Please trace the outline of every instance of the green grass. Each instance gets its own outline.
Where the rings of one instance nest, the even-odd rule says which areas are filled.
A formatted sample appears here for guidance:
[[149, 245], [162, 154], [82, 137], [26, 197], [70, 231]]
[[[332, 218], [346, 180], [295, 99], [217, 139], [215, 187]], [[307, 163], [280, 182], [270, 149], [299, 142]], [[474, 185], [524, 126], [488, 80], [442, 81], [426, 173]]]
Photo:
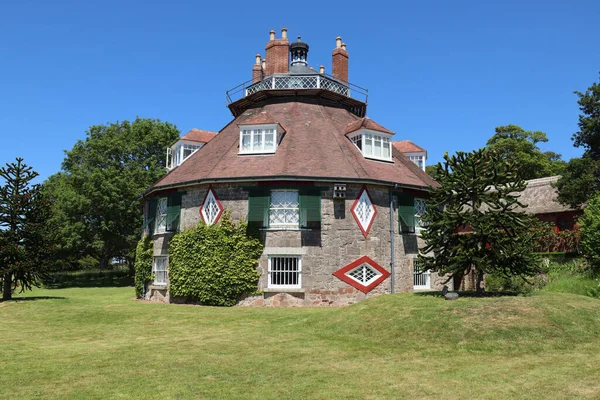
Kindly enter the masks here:
[[15, 301], [0, 303], [0, 355], [0, 399], [39, 399], [304, 399], [453, 398], [476, 399], [600, 399], [600, 300], [571, 294], [548, 293], [527, 297], [462, 298], [451, 303], [436, 297], [407, 294], [381, 296], [346, 308], [320, 309], [222, 308], [153, 304], [133, 300], [133, 288], [68, 288], [37, 290]]
[[544, 292], [562, 293], [568, 293], [594, 297], [598, 291], [599, 283], [597, 280], [583, 275], [564, 275], [553, 277], [543, 289]]

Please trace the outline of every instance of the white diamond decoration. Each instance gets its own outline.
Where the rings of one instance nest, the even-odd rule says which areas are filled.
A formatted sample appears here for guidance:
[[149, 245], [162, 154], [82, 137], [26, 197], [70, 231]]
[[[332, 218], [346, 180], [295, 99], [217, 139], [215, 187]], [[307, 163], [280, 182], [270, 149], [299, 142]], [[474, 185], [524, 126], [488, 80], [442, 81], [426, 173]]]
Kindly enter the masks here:
[[365, 237], [367, 236], [373, 221], [377, 212], [375, 207], [372, 203], [365, 186], [361, 191], [359, 196], [355, 202], [351, 210]]
[[355, 280], [361, 284], [367, 286], [374, 281], [379, 278], [382, 274], [378, 271], [373, 268], [367, 263], [364, 263], [352, 270], [346, 273], [347, 276]]
[[209, 188], [203, 204], [200, 211], [202, 217], [206, 225], [211, 225], [215, 223], [218, 219], [223, 210], [223, 207], [217, 199], [212, 189], [213, 188]]

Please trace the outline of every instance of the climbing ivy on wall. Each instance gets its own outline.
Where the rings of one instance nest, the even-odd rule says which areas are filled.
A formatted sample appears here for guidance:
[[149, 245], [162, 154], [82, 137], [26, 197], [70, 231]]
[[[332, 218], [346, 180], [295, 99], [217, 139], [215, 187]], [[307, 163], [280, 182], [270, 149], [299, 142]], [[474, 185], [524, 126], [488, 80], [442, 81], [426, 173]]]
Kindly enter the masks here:
[[258, 259], [262, 253], [263, 249], [262, 243], [257, 239], [246, 234], [247, 224], [241, 222], [237, 224], [233, 222], [229, 212], [224, 212], [220, 224], [208, 226], [201, 222], [197, 227], [174, 235], [169, 242], [169, 289], [172, 297], [181, 297], [207, 305], [226, 306], [232, 306], [244, 294], [256, 293], [259, 274], [256, 269]]
[[152, 280], [153, 245], [153, 241], [151, 240], [151, 236], [144, 236], [138, 243], [136, 249], [136, 255], [134, 267], [135, 269], [135, 290], [137, 298], [142, 298], [144, 294], [146, 284]]

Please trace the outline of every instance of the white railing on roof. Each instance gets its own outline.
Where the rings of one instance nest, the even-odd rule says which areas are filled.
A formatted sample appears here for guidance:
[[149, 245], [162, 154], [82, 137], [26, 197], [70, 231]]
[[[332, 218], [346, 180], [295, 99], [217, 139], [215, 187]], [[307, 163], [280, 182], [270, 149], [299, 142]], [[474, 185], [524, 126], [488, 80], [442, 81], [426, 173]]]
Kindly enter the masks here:
[[243, 97], [251, 95], [260, 91], [267, 90], [311, 89], [324, 89], [344, 96], [353, 98], [362, 102], [367, 103], [368, 95], [368, 90], [350, 83], [346, 84], [340, 82], [331, 77], [324, 74], [316, 75], [269, 75], [259, 82], [253, 84], [249, 81], [245, 82], [230, 90], [226, 94], [228, 104], [238, 100]]

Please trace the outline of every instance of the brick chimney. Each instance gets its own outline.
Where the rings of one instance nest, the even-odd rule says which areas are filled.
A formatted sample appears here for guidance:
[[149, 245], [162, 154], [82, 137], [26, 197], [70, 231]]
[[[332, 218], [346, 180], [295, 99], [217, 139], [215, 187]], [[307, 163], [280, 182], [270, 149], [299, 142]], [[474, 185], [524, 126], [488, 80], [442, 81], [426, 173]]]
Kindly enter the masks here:
[[256, 83], [262, 80], [262, 73], [261, 56], [260, 54], [256, 54], [256, 58], [255, 63], [252, 68], [252, 83]]
[[348, 83], [348, 58], [349, 58], [345, 43], [342, 43], [342, 38], [338, 36], [336, 39], [336, 47], [332, 53], [332, 75], [338, 79], [344, 82]]
[[287, 28], [282, 28], [282, 39], [275, 39], [275, 31], [271, 30], [270, 33], [270, 40], [266, 46], [266, 64], [265, 75], [288, 73], [289, 71], [289, 42], [287, 38]]

